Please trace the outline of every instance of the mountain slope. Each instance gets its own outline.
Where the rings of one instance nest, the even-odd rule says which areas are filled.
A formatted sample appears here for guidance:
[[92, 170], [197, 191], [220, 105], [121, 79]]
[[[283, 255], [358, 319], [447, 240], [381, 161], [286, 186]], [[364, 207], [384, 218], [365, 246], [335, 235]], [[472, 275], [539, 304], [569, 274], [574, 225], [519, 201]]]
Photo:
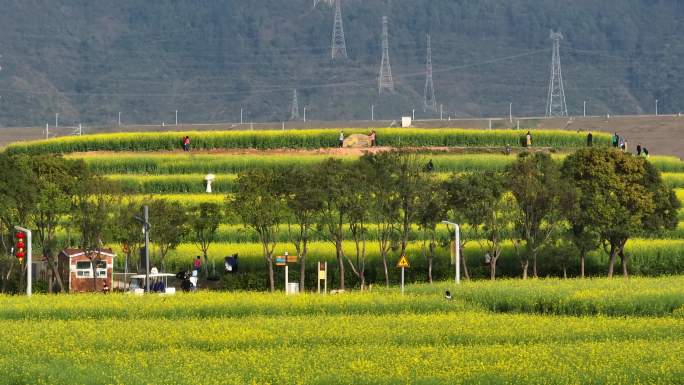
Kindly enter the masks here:
[[[426, 32], [432, 34], [435, 89], [447, 116], [507, 115], [509, 102], [513, 102], [515, 115], [541, 115], [544, 111], [551, 53], [550, 29], [560, 29], [565, 35], [561, 50], [569, 113], [580, 114], [586, 99], [590, 114], [653, 113], [656, 98], [662, 114], [681, 111], [684, 48], [676, 32], [684, 15], [684, 4], [673, 0], [564, 1], [506, 0], [343, 0], [343, 13], [349, 61], [331, 64], [330, 55], [333, 9], [323, 2], [313, 9], [311, 0], [203, 0], [112, 1], [98, 0], [5, 0], [0, 20], [0, 125], [40, 125], [53, 120], [57, 112], [63, 125], [84, 122], [92, 124], [115, 124], [120, 110], [125, 123], [173, 122], [175, 110], [180, 110], [180, 121], [238, 121], [241, 107], [246, 121], [275, 121], [287, 119], [292, 90], [298, 88], [300, 111], [306, 106], [309, 119], [368, 119], [373, 104], [377, 118], [391, 118], [415, 109], [417, 116], [427, 116], [422, 110]], [[390, 52], [397, 93], [381, 97], [377, 93], [377, 75], [380, 58], [380, 19], [385, 13], [390, 19]]]

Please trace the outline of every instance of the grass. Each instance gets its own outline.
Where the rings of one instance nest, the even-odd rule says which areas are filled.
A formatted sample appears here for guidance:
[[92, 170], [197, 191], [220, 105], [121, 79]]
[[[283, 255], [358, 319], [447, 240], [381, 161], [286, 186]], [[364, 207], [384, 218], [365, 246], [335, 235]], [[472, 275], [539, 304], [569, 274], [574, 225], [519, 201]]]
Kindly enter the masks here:
[[[466, 384], [484, 383], [569, 384], [591, 383], [612, 384], [636, 383], [671, 384], [680, 382], [684, 367], [684, 319], [680, 309], [668, 312], [671, 301], [657, 291], [659, 287], [673, 286], [674, 301], [682, 302], [682, 278], [669, 278], [629, 280], [546, 281], [466, 283], [455, 292], [454, 301], [444, 301], [441, 290], [451, 284], [411, 287], [404, 297], [395, 289], [333, 296], [248, 293], [215, 293], [179, 294], [173, 297], [117, 295], [36, 296], [32, 298], [0, 296], [0, 372], [5, 383], [89, 384], [94, 383], [201, 383], [206, 384], [281, 383]], [[579, 316], [556, 316], [533, 307], [487, 310], [498, 293], [521, 303], [543, 296], [548, 303], [562, 304], [568, 294]], [[636, 314], [620, 301], [620, 292], [630, 301], [659, 303]], [[596, 314], [593, 309], [598, 302], [613, 310], [614, 317]], [[589, 289], [598, 289], [599, 296], [579, 295]], [[474, 299], [469, 293], [491, 293]]]
[[[148, 151], [171, 150], [180, 148], [182, 136], [189, 135], [192, 139], [192, 149], [218, 149], [241, 148], [271, 149], [278, 148], [305, 148], [310, 149], [336, 147], [340, 129], [321, 129], [314, 130], [260, 131], [222, 131], [102, 134], [68, 137], [13, 144], [6, 148], [11, 153], [63, 153], [93, 151]], [[525, 132], [512, 130], [420, 129], [406, 129], [384, 128], [376, 130], [379, 146], [404, 147], [491, 147], [518, 146]], [[568, 131], [534, 130], [534, 146], [560, 148], [583, 147], [586, 143], [585, 134]], [[594, 136], [595, 145], [608, 145], [611, 137], [603, 132]], [[368, 130], [343, 129], [347, 135], [357, 133], [368, 134]]]

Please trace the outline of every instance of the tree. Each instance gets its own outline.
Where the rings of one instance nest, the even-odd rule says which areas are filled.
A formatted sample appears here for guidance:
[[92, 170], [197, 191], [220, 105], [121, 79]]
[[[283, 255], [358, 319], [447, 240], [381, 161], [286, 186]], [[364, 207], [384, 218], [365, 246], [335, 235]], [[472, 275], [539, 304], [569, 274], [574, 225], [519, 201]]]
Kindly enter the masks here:
[[[437, 242], [436, 228], [446, 216], [447, 212], [447, 193], [443, 188], [442, 184], [430, 177], [422, 187], [422, 191], [420, 194], [420, 200], [417, 209], [417, 222], [423, 233], [423, 252], [428, 262], [428, 269], [427, 276], [429, 284], [433, 282], [433, 264]], [[467, 269], [464, 269], [464, 274], [468, 277]]]
[[165, 258], [169, 251], [174, 249], [182, 242], [184, 237], [189, 233], [189, 219], [184, 207], [162, 199], [154, 199], [149, 204], [149, 212], [150, 234], [151, 241], [156, 244], [159, 249], [159, 260], [162, 270], [165, 270]]
[[25, 155], [9, 155], [4, 151], [0, 156], [0, 167], [3, 171], [3, 176], [0, 180], [0, 235], [0, 243], [2, 247], [2, 263], [0, 268], [2, 283], [2, 292], [7, 292], [17, 265], [16, 259], [11, 252], [14, 242], [14, 225], [27, 225], [29, 217], [39, 198], [40, 193], [36, 184], [30, 157]]
[[263, 255], [268, 266], [269, 284], [271, 292], [275, 291], [273, 263], [273, 254], [276, 244], [276, 237], [281, 223], [285, 214], [285, 202], [278, 193], [280, 180], [276, 171], [271, 169], [252, 169], [239, 175], [237, 179], [233, 196], [227, 198], [228, 209], [238, 217], [244, 226], [253, 229], [257, 234], [262, 245]]
[[623, 275], [627, 276], [627, 257], [623, 250], [629, 238], [638, 235], [658, 232], [676, 227], [679, 204], [672, 189], [665, 185], [658, 171], [645, 159], [618, 150], [588, 149], [581, 149], [566, 158], [562, 167], [563, 174], [577, 190], [579, 194], [576, 217], [598, 235], [609, 258], [608, 276], [613, 277], [616, 256], [621, 256]]
[[503, 238], [502, 233], [511, 222], [511, 216], [514, 208], [510, 198], [505, 195], [506, 190], [502, 177], [492, 172], [476, 173], [477, 174], [455, 175], [445, 183], [449, 206], [453, 215], [458, 217], [460, 222], [469, 225], [478, 241], [481, 249], [489, 255], [490, 277], [493, 281], [496, 276], [496, 266], [501, 255]]
[[350, 204], [348, 191], [350, 187], [348, 183], [349, 177], [349, 166], [339, 159], [330, 158], [315, 166], [316, 179], [321, 187], [321, 208], [318, 226], [320, 229], [335, 246], [339, 277], [339, 290], [345, 290], [345, 271], [343, 242], [345, 238], [345, 234], [344, 229], [350, 208]]
[[59, 156], [45, 155], [31, 157], [30, 162], [34, 180], [30, 182], [35, 184], [39, 193], [33, 209], [29, 215], [31, 224], [35, 225], [38, 244], [42, 250], [43, 257], [47, 262], [48, 266], [56, 280], [60, 291], [64, 289], [63, 281], [55, 260], [56, 252], [59, 248], [56, 235], [62, 218], [70, 213], [72, 206], [72, 198], [77, 193], [78, 176], [86, 173], [86, 165], [81, 161], [66, 160]]
[[220, 223], [222, 219], [221, 207], [215, 203], [203, 202], [192, 210], [192, 215], [190, 219], [190, 225], [194, 238], [194, 243], [203, 255], [205, 270], [205, 278], [209, 276], [208, 263], [208, 249], [213, 242]]
[[375, 154], [367, 154], [361, 157], [359, 164], [367, 178], [371, 195], [369, 211], [371, 219], [376, 225], [377, 236], [386, 286], [389, 286], [388, 254], [391, 248], [392, 240], [399, 222], [400, 214], [400, 200], [395, 188], [396, 179], [394, 172], [395, 164], [394, 160], [395, 154], [387, 152]]
[[80, 236], [80, 247], [90, 259], [92, 272], [93, 291], [97, 291], [97, 266], [101, 260], [101, 249], [112, 240], [111, 223], [114, 218], [111, 214], [120, 201], [116, 195], [117, 189], [115, 184], [84, 169], [77, 176], [71, 211], [72, 222]]
[[586, 222], [589, 218], [581, 212], [580, 199], [581, 195], [577, 189], [568, 185], [568, 188], [561, 205], [565, 218], [568, 223], [564, 236], [574, 247], [579, 254], [580, 268], [580, 277], [585, 278], [585, 263], [587, 254], [592, 251], [600, 247], [600, 242], [599, 235], [592, 224]]
[[[300, 266], [300, 279], [302, 290], [304, 290], [306, 269], [306, 259], [308, 252], [308, 246], [313, 226], [315, 225], [317, 216], [322, 207], [321, 190], [319, 183], [311, 171], [302, 167], [295, 167], [284, 171], [283, 180], [287, 182], [282, 184], [286, 205], [289, 210], [288, 221], [288, 229], [289, 237], [298, 253]], [[291, 230], [291, 225], [293, 221], [297, 226], [297, 232], [293, 234]]]
[[560, 209], [563, 192], [567, 191], [561, 178], [559, 165], [548, 154], [542, 153], [529, 154], [523, 153], [516, 161], [507, 167], [506, 174], [506, 181], [518, 205], [520, 215], [517, 221], [517, 227], [523, 240], [525, 241], [526, 257], [522, 264], [522, 270], [523, 278], [527, 278], [530, 258], [533, 264], [533, 276], [538, 277], [537, 260], [539, 250], [552, 240], [552, 236], [560, 223], [562, 218], [562, 213]]
[[355, 258], [353, 259], [345, 254], [345, 257], [352, 271], [359, 279], [361, 290], [364, 290], [366, 286], [365, 269], [366, 265], [366, 251], [367, 223], [369, 219], [369, 210], [371, 195], [366, 175], [360, 168], [356, 167], [348, 171], [348, 184], [355, 187], [346, 191], [345, 197], [348, 202], [347, 218], [350, 230], [355, 246]]
[[128, 265], [132, 255], [135, 255], [140, 248], [143, 242], [143, 236], [141, 230], [141, 223], [134, 218], [140, 215], [140, 205], [132, 202], [125, 204], [122, 201], [115, 210], [114, 215], [110, 224], [111, 226], [109, 230], [111, 234], [112, 241], [118, 243], [123, 251], [126, 255], [126, 274], [128, 271]]
[[418, 213], [417, 209], [421, 198], [422, 189], [428, 182], [425, 170], [420, 158], [414, 154], [406, 153], [395, 153], [395, 187], [398, 197], [400, 212], [400, 224], [399, 229], [401, 245], [400, 255], [404, 256], [407, 248], [409, 236], [411, 232], [411, 225], [414, 223]]

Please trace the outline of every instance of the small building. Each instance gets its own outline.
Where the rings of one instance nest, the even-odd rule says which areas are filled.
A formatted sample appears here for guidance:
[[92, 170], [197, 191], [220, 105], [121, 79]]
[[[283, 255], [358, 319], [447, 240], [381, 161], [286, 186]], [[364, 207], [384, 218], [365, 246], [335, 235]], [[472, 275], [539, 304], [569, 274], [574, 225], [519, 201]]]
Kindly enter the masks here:
[[[58, 254], [58, 267], [63, 278], [65, 287], [71, 292], [100, 292], [105, 290], [111, 290], [112, 286], [113, 268], [113, 263], [115, 255], [111, 249], [105, 249], [90, 251], [87, 252], [80, 249], [65, 249]], [[95, 280], [93, 277], [93, 263], [95, 266]]]

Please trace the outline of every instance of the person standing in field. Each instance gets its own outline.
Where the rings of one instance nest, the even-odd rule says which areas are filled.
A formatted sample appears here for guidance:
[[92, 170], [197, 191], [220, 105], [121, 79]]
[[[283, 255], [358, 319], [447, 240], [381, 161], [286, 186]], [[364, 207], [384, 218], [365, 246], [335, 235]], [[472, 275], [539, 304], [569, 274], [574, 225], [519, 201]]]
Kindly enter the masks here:
[[338, 142], [339, 148], [342, 148], [344, 143], [344, 135], [343, 131], [340, 131], [339, 139]]
[[197, 271], [197, 275], [199, 275], [199, 273], [201, 266], [201, 260], [200, 256], [196, 256], [196, 258], [193, 262], [193, 270]]
[[376, 145], [376, 131], [374, 130], [372, 130], [370, 136], [370, 145], [371, 147], [375, 147]]
[[611, 141], [612, 147], [616, 148], [620, 147], [619, 146], [620, 137], [617, 132], [615, 132], [611, 139]]
[[531, 133], [529, 130], [526, 135], [525, 140], [526, 147], [531, 147], [532, 145], [532, 138]]
[[638, 144], [636, 148], [637, 157], [638, 155], [639, 157], [642, 153], [642, 148], [641, 144]]
[[592, 147], [593, 145], [593, 135], [590, 131], [587, 136], [587, 145], [588, 147]]

